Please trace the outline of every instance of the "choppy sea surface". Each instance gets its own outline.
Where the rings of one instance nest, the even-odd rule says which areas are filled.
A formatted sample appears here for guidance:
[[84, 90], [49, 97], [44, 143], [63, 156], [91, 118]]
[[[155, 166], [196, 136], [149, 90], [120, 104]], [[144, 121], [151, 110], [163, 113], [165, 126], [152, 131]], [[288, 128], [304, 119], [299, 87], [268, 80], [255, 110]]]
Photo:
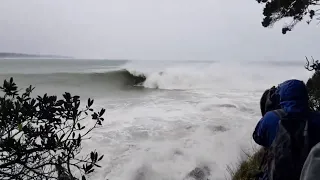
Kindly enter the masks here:
[[[244, 155], [243, 151], [249, 151], [256, 146], [251, 137], [255, 124], [260, 118], [259, 100], [264, 90], [287, 79], [296, 78], [306, 81], [311, 74], [303, 68], [304, 61], [287, 63], [275, 62], [229, 62], [207, 61], [128, 61], [60, 59], [6, 59], [0, 61], [0, 81], [12, 77], [21, 89], [30, 85], [36, 86], [33, 95], [39, 95], [46, 93], [53, 95], [60, 95], [66, 91], [79, 96], [85, 103], [87, 98], [93, 98], [95, 102], [95, 108], [106, 108], [105, 120], [102, 127], [93, 131], [89, 140], [83, 142], [83, 151], [96, 150], [105, 156], [101, 163], [102, 167], [96, 170], [90, 179], [129, 180], [179, 180], [196, 178], [200, 179], [221, 180], [230, 177], [225, 167], [237, 163]], [[201, 177], [189, 175], [196, 168], [203, 172]], [[147, 79], [143, 82], [137, 84], [137, 78], [143, 75]]]

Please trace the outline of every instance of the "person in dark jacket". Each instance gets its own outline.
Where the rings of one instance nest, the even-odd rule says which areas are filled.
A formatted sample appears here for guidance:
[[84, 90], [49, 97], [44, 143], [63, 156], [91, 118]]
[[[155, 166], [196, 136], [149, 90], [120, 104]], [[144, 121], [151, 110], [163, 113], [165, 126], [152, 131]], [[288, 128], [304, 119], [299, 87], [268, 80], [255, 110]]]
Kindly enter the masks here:
[[[311, 112], [308, 104], [309, 98], [308, 94], [307, 89], [303, 81], [292, 79], [284, 82], [279, 85], [275, 93], [279, 100], [280, 108], [284, 110], [286, 114], [290, 116], [303, 117], [309, 119], [309, 128], [308, 132], [309, 138], [309, 145], [312, 147], [320, 141], [320, 113], [316, 112]], [[254, 131], [253, 136], [254, 141], [258, 144], [262, 146], [267, 149], [270, 147], [275, 138], [278, 128], [280, 117], [273, 111], [267, 111], [257, 124]], [[264, 171], [262, 179], [267, 180], [267, 171]]]
[[[308, 105], [308, 101], [309, 99], [307, 89], [303, 81], [292, 79], [293, 80], [288, 80], [280, 84], [277, 89], [276, 92], [280, 99], [280, 107], [287, 113], [293, 115], [301, 116], [301, 114], [309, 119], [310, 123], [309, 128], [309, 132], [310, 142], [312, 146], [316, 144], [320, 141], [320, 113], [316, 112], [311, 112]], [[269, 111], [262, 117], [256, 126], [255, 130], [253, 134], [253, 138], [256, 143], [266, 148], [268, 148], [272, 143], [275, 137], [277, 131], [278, 125], [280, 119], [273, 111]]]

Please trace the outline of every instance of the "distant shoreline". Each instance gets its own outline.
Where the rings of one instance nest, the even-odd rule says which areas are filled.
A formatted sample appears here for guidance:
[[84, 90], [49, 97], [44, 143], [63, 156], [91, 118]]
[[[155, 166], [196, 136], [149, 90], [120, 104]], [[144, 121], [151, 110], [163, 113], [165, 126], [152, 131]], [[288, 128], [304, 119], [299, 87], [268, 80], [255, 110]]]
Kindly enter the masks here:
[[64, 56], [54, 55], [41, 55], [31, 54], [17, 53], [1, 52], [0, 53], [0, 58], [68, 58], [68, 59], [73, 57]]

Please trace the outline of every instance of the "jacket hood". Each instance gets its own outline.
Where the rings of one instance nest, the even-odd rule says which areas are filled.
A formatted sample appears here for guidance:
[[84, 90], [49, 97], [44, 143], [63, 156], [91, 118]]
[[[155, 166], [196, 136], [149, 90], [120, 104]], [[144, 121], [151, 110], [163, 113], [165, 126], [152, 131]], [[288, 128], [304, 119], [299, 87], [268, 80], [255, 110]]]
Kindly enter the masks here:
[[277, 92], [277, 93], [280, 97], [280, 105], [285, 111], [286, 112], [291, 112], [295, 113], [304, 112], [308, 111], [308, 101], [309, 99], [307, 89], [303, 81], [292, 79], [293, 80], [288, 80], [279, 85]]

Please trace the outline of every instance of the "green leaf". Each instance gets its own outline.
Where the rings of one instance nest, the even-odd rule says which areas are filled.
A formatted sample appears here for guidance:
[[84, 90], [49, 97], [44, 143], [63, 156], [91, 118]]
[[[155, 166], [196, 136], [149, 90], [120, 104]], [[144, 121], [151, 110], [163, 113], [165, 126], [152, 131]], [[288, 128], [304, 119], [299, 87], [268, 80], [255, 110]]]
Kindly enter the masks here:
[[95, 169], [91, 169], [86, 173], [88, 174], [93, 172], [94, 170]]
[[91, 118], [95, 120], [98, 119], [98, 115], [99, 114], [95, 113], [91, 115], [93, 117]]
[[95, 151], [94, 158], [95, 163], [96, 162], [98, 157], [98, 153], [96, 152]]
[[62, 134], [60, 138], [60, 142], [62, 140], [65, 135], [66, 134]]
[[94, 101], [95, 100], [91, 100], [89, 97], [88, 102], [88, 107], [91, 107]]
[[104, 108], [102, 109], [101, 110], [99, 114], [100, 118], [105, 112], [105, 109]]
[[90, 154], [90, 158], [93, 162], [94, 160], [94, 152], [91, 152]]
[[102, 160], [104, 156], [105, 155], [103, 155], [99, 157], [98, 161]]
[[77, 140], [77, 146], [80, 146], [81, 141], [81, 137], [79, 133]]
[[94, 167], [92, 166], [94, 165], [90, 164], [86, 167], [88, 172], [90, 170]]
[[18, 127], [19, 131], [22, 131], [22, 124], [20, 124], [22, 123], [18, 124]]

